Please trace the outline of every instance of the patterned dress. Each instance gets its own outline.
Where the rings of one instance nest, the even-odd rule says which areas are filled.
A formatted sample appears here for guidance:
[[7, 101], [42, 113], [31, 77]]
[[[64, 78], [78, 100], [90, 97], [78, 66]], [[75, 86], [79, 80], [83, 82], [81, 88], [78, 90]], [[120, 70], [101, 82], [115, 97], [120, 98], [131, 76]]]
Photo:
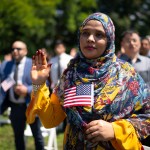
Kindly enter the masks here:
[[[84, 57], [80, 50], [76, 58], [72, 60], [62, 76], [61, 81], [56, 88], [54, 92], [59, 96], [61, 105], [66, 113], [69, 124], [66, 135], [66, 143], [63, 149], [69, 149], [73, 150], [78, 149], [84, 150], [82, 149], [99, 149], [100, 146], [108, 150], [113, 150], [113, 145], [109, 142], [99, 142], [94, 145], [86, 140], [84, 137], [84, 128], [86, 124], [94, 120], [102, 119], [109, 122], [115, 122], [116, 120], [125, 119], [133, 125], [137, 132], [139, 138], [145, 138], [150, 132], [150, 98], [148, 89], [145, 84], [142, 78], [135, 72], [134, 68], [127, 63], [116, 58], [114, 51], [114, 38], [115, 40], [114, 31], [114, 27], [112, 22], [109, 17], [103, 14], [99, 13], [95, 13], [88, 17], [83, 23], [80, 29], [79, 36], [82, 31], [82, 27], [90, 20], [93, 19], [97, 20], [101, 22], [105, 30], [108, 41], [107, 48], [104, 53], [101, 57], [95, 60], [89, 60]], [[90, 107], [84, 106], [64, 107], [64, 102], [65, 96], [64, 91], [69, 88], [82, 84], [94, 84], [94, 105]]]
[[[114, 33], [115, 31], [114, 26], [111, 20], [107, 15], [100, 13], [94, 13], [87, 18], [80, 27], [79, 38], [83, 28], [89, 20], [96, 20], [101, 22], [104, 28], [108, 42], [107, 43], [106, 49], [102, 55], [98, 58], [93, 60], [91, 58], [90, 60], [84, 57], [80, 49], [78, 54], [75, 58], [71, 60], [67, 68], [64, 72], [62, 76], [60, 81], [54, 90], [50, 99], [49, 95], [48, 88], [41, 87], [36, 95], [31, 97], [31, 102], [27, 110], [27, 121], [31, 123], [34, 119], [35, 115], [38, 114], [41, 120], [46, 127], [52, 127], [58, 125], [59, 121], [64, 119], [63, 112], [66, 114], [68, 122], [65, 132], [64, 141], [64, 150], [114, 150], [112, 149], [123, 150], [128, 149], [137, 150], [142, 149], [142, 145], [138, 147], [139, 140], [144, 138], [150, 135], [150, 89], [148, 89], [144, 81], [129, 63], [120, 60], [114, 55], [115, 49], [115, 44], [114, 46], [115, 37]], [[86, 124], [94, 120], [100, 120], [100, 119], [104, 120], [113, 124], [115, 135], [115, 140], [105, 141], [101, 141], [93, 144], [85, 138], [85, 128]], [[94, 86], [93, 96], [94, 95], [93, 105], [88, 106], [82, 105], [75, 105], [68, 107], [65, 106], [65, 99], [67, 95], [66, 90], [79, 85], [88, 85], [90, 84]]]

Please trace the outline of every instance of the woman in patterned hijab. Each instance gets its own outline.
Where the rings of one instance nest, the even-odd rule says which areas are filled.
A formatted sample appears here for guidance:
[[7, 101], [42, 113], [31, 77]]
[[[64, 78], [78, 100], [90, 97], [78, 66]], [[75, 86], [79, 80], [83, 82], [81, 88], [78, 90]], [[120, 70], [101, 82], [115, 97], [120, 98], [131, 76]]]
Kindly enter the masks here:
[[130, 149], [135, 150], [143, 149], [140, 140], [146, 137], [150, 134], [150, 92], [141, 77], [135, 72], [134, 68], [127, 63], [117, 59], [115, 55], [115, 47], [114, 43], [115, 39], [115, 31], [113, 23], [109, 17], [102, 13], [94, 13], [87, 18], [80, 27], [79, 34], [79, 54], [73, 59], [72, 59], [67, 69], [63, 73], [60, 81], [49, 98], [48, 88], [45, 84], [50, 68], [45, 59], [45, 55], [39, 50], [33, 58], [33, 65], [31, 73], [33, 84], [33, 92], [31, 98], [32, 99], [28, 107], [26, 115], [28, 123], [33, 123], [36, 114], [38, 114], [44, 126], [50, 128], [56, 126], [67, 117], [68, 123], [65, 131], [64, 142], [64, 149], [67, 150], [105, 150], [111, 150], [115, 149], [120, 150]]

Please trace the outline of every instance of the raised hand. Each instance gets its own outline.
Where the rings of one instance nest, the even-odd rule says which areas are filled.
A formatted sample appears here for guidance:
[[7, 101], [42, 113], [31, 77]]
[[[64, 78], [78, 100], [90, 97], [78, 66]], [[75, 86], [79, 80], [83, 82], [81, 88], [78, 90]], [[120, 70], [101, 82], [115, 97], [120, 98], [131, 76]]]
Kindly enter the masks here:
[[37, 54], [33, 56], [32, 59], [32, 66], [31, 75], [32, 83], [37, 85], [41, 85], [46, 82], [47, 79], [49, 75], [50, 69], [51, 64], [48, 64], [46, 58], [45, 53], [40, 50], [39, 50], [35, 53]]

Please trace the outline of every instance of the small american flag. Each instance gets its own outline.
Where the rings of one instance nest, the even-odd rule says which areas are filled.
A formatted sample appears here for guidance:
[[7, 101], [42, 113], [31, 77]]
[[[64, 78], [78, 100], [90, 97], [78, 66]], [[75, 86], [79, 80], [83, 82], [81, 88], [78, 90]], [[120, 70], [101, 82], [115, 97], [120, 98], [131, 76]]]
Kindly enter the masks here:
[[1, 86], [5, 92], [10, 88], [16, 83], [14, 79], [10, 77], [6, 78], [1, 84]]
[[94, 97], [94, 85], [92, 84], [80, 84], [82, 85], [78, 85], [65, 90], [65, 96], [64, 103], [64, 107], [82, 106], [91, 106], [93, 105]]

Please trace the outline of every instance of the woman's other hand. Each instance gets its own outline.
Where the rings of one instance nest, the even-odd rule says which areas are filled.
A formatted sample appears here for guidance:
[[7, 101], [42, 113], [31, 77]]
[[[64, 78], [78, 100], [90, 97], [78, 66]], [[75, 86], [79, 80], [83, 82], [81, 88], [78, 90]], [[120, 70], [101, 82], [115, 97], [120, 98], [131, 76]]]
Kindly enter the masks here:
[[51, 64], [48, 64], [46, 59], [46, 55], [40, 50], [38, 50], [34, 56], [32, 58], [32, 66], [31, 75], [32, 83], [36, 85], [41, 85], [46, 82], [47, 79], [49, 75], [50, 69]]
[[95, 120], [93, 121], [88, 124], [87, 123], [85, 134], [86, 132], [86, 139], [93, 143], [101, 141], [106, 141], [114, 139], [114, 137], [115, 137], [113, 128], [112, 124], [103, 120]]

